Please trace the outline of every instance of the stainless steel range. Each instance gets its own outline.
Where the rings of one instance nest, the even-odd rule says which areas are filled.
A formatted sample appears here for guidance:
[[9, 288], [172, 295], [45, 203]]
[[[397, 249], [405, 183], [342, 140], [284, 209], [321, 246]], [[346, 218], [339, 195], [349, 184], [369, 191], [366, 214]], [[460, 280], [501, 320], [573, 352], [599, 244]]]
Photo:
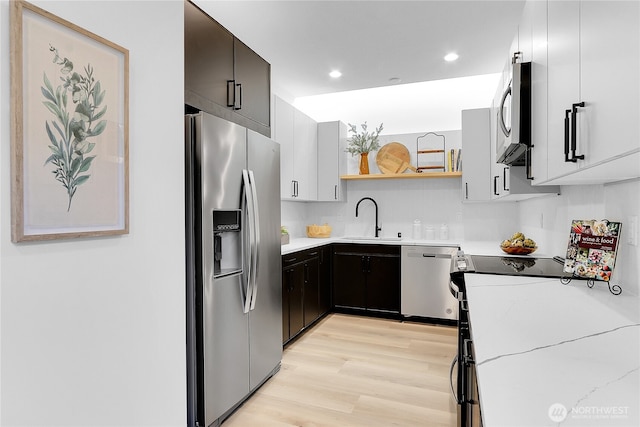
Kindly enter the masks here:
[[[464, 275], [467, 273], [556, 278], [566, 277], [567, 273], [563, 272], [564, 259], [559, 257], [549, 258], [535, 258], [527, 256], [488, 256], [466, 255], [459, 250], [456, 255], [452, 257], [449, 288], [451, 293], [458, 301], [458, 351], [451, 364], [450, 372], [451, 388], [452, 394], [457, 404], [458, 420], [457, 427], [473, 427], [482, 426], [480, 402], [475, 369], [475, 356], [470, 323]], [[457, 366], [457, 381], [455, 387], [453, 383], [453, 373]]]

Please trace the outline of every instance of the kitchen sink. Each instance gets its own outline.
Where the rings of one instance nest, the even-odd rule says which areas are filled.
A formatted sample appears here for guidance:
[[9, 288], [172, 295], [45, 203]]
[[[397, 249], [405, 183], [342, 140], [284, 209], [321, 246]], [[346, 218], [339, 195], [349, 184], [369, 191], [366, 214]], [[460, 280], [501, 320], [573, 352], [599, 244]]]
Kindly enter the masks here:
[[346, 237], [341, 238], [345, 240], [358, 241], [400, 241], [403, 239], [399, 237], [379, 237], [357, 236], [346, 236]]

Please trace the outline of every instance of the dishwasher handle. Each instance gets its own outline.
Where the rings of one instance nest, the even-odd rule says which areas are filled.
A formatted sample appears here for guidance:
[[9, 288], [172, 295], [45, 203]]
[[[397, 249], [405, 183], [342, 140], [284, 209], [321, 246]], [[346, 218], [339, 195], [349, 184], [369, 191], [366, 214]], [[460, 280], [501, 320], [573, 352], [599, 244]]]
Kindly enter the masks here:
[[406, 255], [410, 258], [430, 258], [445, 259], [449, 259], [449, 261], [452, 257], [452, 253], [443, 253], [421, 252], [413, 252]]

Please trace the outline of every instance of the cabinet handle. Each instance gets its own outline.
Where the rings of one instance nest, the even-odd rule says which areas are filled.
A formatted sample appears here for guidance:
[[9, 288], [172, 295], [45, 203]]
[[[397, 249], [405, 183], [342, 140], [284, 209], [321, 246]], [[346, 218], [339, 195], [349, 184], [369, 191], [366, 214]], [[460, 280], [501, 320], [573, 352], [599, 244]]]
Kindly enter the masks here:
[[510, 137], [511, 129], [507, 127], [504, 118], [504, 110], [506, 99], [511, 94], [512, 90], [512, 82], [510, 81], [508, 87], [503, 94], [500, 102], [498, 123], [502, 132], [506, 137]]
[[532, 164], [531, 159], [532, 161], [531, 155], [532, 157], [531, 151], [531, 147], [526, 150], [525, 155], [525, 162], [526, 178], [529, 180], [533, 180], [534, 178], [531, 173], [532, 171]]
[[497, 183], [499, 176], [494, 176], [494, 195], [498, 196], [499, 194], [497, 190]]
[[235, 80], [227, 80], [227, 107], [235, 107]]
[[569, 115], [571, 112], [571, 110], [565, 110], [564, 127], [564, 148], [565, 162], [571, 162], [571, 161], [575, 162], [576, 161], [570, 158], [569, 157], [569, 133], [570, 119]]
[[295, 190], [295, 180], [292, 180], [291, 183], [291, 197], [296, 197]]
[[289, 262], [297, 261], [296, 260], [297, 258], [293, 257], [295, 258], [291, 258], [284, 261], [288, 263]]
[[[234, 104], [233, 106], [234, 110], [240, 110], [242, 107], [242, 84], [236, 84], [235, 86], [234, 99]], [[238, 94], [237, 98], [236, 94]]]
[[299, 183], [296, 179], [295, 184], [295, 197], [298, 197], [299, 195]]
[[337, 187], [339, 186], [335, 185], [334, 186], [334, 200], [337, 200], [338, 199], [337, 194]]
[[465, 182], [465, 199], [469, 200], [468, 184], [469, 183]]
[[317, 256], [318, 254], [317, 250], [316, 252], [312, 252], [307, 255], [309, 256]]
[[571, 117], [571, 155], [572, 153], [571, 161], [575, 162], [578, 160], [584, 160], [585, 156], [583, 155], [576, 155], [577, 143], [577, 137], [576, 133], [577, 127], [577, 117], [578, 107], [584, 107], [586, 103], [582, 102], [572, 104]]
[[511, 171], [510, 170], [509, 167], [504, 167], [503, 172], [503, 190], [506, 191], [510, 191], [508, 187], [507, 189], [507, 173]]

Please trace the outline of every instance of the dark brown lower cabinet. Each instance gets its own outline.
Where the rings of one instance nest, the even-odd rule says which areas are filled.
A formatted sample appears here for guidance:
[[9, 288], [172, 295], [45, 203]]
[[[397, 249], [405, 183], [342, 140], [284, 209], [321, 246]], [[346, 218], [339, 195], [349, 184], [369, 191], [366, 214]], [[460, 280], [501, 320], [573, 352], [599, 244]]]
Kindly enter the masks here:
[[283, 344], [289, 341], [328, 312], [330, 308], [329, 283], [320, 279], [328, 274], [322, 270], [327, 266], [327, 254], [319, 248], [298, 252], [283, 256], [282, 260], [283, 270], [283, 286], [282, 290], [283, 306]]
[[304, 270], [304, 264], [298, 263], [284, 269], [282, 277], [283, 285], [282, 295], [283, 297], [283, 342], [287, 341], [304, 327], [303, 308]]
[[384, 245], [337, 244], [333, 248], [333, 306], [337, 309], [346, 309], [374, 313], [400, 314], [400, 250], [399, 246]]
[[331, 247], [328, 245], [319, 248], [319, 314], [321, 316], [327, 313], [331, 310]]

